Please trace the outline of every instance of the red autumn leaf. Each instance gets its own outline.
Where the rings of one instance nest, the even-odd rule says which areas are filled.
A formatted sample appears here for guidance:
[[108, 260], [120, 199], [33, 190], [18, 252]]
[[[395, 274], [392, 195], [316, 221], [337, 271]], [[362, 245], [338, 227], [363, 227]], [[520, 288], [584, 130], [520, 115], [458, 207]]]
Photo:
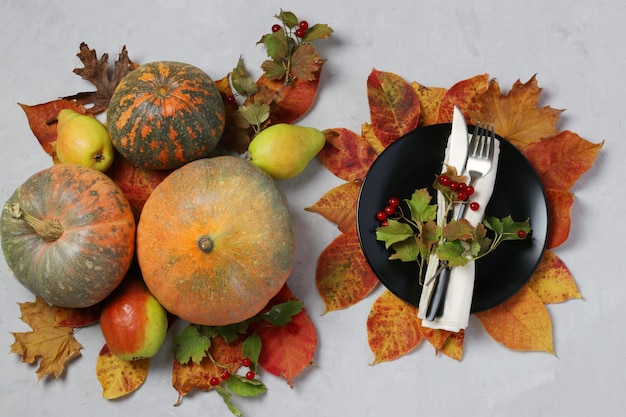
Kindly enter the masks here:
[[[283, 326], [272, 326], [263, 321], [255, 324], [255, 331], [261, 337], [262, 347], [259, 359], [259, 364], [263, 369], [272, 374], [284, 378], [293, 389], [294, 385], [294, 378], [299, 375], [305, 369], [312, 364], [317, 345], [317, 335], [314, 325], [304, 309], [292, 317], [291, 321]], [[269, 306], [297, 299], [285, 284], [277, 295], [270, 301]]]
[[140, 213], [147, 199], [156, 186], [162, 182], [169, 174], [171, 170], [153, 170], [135, 166], [120, 154], [116, 153], [113, 164], [106, 173], [121, 189], [134, 210], [136, 214]]
[[322, 150], [317, 154], [322, 163], [336, 176], [346, 181], [362, 180], [366, 174], [377, 155], [369, 144], [360, 136], [350, 130], [343, 128], [336, 129], [328, 129], [324, 131], [326, 143]]
[[440, 107], [443, 99], [447, 91], [447, 89], [439, 87], [427, 87], [415, 82], [410, 84], [417, 94], [420, 105], [420, 119], [417, 126], [426, 126], [438, 123]]
[[528, 145], [523, 151], [539, 175], [544, 188], [551, 188], [563, 190], [569, 190], [582, 174], [591, 168], [598, 154], [604, 143], [594, 144], [569, 131], [563, 131], [556, 135]]
[[546, 246], [549, 249], [555, 248], [565, 242], [569, 236], [571, 221], [570, 211], [574, 201], [574, 194], [568, 191], [548, 188], [545, 192], [548, 207], [549, 231]]
[[55, 150], [54, 143], [57, 139], [57, 128], [56, 119], [59, 112], [63, 109], [71, 109], [86, 115], [86, 108], [74, 101], [59, 99], [38, 105], [31, 106], [23, 104], [19, 104], [26, 114], [30, 128], [45, 152], [54, 158], [55, 156]]
[[495, 132], [513, 143], [520, 151], [530, 144], [545, 138], [552, 137], [558, 133], [556, 126], [562, 110], [557, 110], [550, 107], [537, 108], [542, 89], [538, 87], [536, 77], [533, 76], [528, 82], [522, 83], [518, 80], [512, 87], [507, 95], [502, 94], [498, 83], [494, 78], [490, 81], [488, 89], [482, 94], [478, 95], [467, 112], [471, 123], [481, 122], [495, 124]]
[[54, 326], [73, 327], [71, 328], [85, 327], [98, 322], [100, 317], [101, 309], [101, 304], [97, 304], [91, 307], [81, 308], [73, 308], [54, 306], [55, 318]]
[[356, 207], [361, 185], [360, 182], [351, 181], [340, 185], [332, 189], [326, 193], [312, 206], [305, 208], [306, 211], [318, 213], [330, 221], [336, 224], [341, 232], [346, 232], [356, 226]]
[[389, 72], [383, 72], [373, 69], [367, 80], [367, 93], [370, 111], [371, 122], [376, 136], [384, 147], [386, 147], [400, 137], [414, 130], [419, 120], [420, 114], [420, 107], [417, 95], [409, 83], [397, 75]]
[[476, 96], [480, 96], [487, 89], [489, 76], [488, 74], [481, 74], [458, 82], [447, 90], [441, 100], [439, 107], [438, 123], [448, 123], [452, 121], [454, 105], [458, 106], [465, 114], [467, 109]]
[[296, 78], [287, 85], [281, 80], [269, 80], [263, 75], [258, 79], [257, 83], [270, 89], [278, 93], [282, 98], [271, 110], [271, 124], [286, 123], [293, 123], [299, 119], [309, 111], [314, 101], [317, 94], [321, 69], [315, 74], [315, 78], [311, 81], [307, 81]]
[[103, 390], [102, 396], [106, 399], [116, 399], [127, 395], [137, 390], [145, 381], [149, 372], [150, 358], [128, 361], [123, 360], [111, 353], [109, 347], [105, 344], [99, 353], [96, 365], [96, 372], [97, 378], [101, 385]]
[[401, 300], [386, 289], [374, 303], [367, 320], [368, 343], [374, 355], [374, 364], [382, 362], [395, 360], [416, 348], [423, 339], [420, 329], [420, 321], [417, 317], [417, 309]]
[[510, 349], [521, 351], [543, 351], [554, 354], [552, 335], [552, 323], [548, 312], [542, 300], [528, 286], [524, 286], [517, 294], [500, 305], [484, 312], [477, 313], [476, 317], [480, 320], [487, 332], [498, 342]]
[[558, 303], [573, 299], [580, 299], [582, 296], [570, 272], [562, 260], [551, 251], [545, 251], [540, 263], [528, 284], [529, 287], [537, 294], [544, 304], [553, 303]]
[[207, 391], [214, 388], [209, 381], [214, 377], [220, 377], [224, 371], [235, 373], [241, 365], [242, 353], [242, 344], [243, 340], [239, 339], [231, 344], [227, 343], [222, 336], [216, 336], [211, 339], [211, 346], [208, 351], [209, 355], [205, 356], [201, 362], [197, 363], [190, 361], [186, 364], [180, 364], [178, 361], [174, 360], [172, 379], [173, 386], [179, 394], [177, 405], [182, 401], [182, 397], [188, 394], [191, 390], [196, 389], [203, 391]]
[[326, 305], [325, 313], [349, 307], [363, 300], [378, 284], [378, 279], [369, 266], [360, 247], [356, 227], [336, 237], [322, 252], [318, 260], [316, 272], [316, 284], [318, 291]]
[[384, 151], [386, 146], [381, 143], [374, 130], [374, 127], [369, 123], [363, 123], [361, 130], [361, 135], [365, 142], [369, 144], [376, 155], [380, 154]]

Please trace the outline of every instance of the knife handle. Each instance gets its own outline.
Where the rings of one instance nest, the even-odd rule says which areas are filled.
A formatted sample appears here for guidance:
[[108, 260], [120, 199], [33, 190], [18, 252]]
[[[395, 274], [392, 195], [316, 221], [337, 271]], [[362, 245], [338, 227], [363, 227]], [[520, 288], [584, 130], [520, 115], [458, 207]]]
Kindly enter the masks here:
[[444, 300], [449, 280], [450, 272], [450, 268], [445, 267], [440, 273], [436, 283], [433, 295], [428, 306], [425, 318], [429, 321], [433, 321], [437, 317], [443, 315]]

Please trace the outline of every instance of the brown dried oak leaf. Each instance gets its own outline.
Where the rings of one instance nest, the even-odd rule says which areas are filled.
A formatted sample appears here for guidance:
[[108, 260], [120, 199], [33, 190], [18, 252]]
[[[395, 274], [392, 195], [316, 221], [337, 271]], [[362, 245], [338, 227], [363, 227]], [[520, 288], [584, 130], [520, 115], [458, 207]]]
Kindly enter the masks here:
[[108, 53], [103, 54], [99, 60], [95, 49], [90, 49], [86, 43], [82, 42], [80, 46], [80, 51], [77, 55], [83, 64], [84, 68], [75, 68], [73, 72], [96, 86], [97, 90], [92, 92], [82, 92], [71, 96], [63, 97], [64, 99], [75, 100], [84, 106], [88, 107], [87, 111], [92, 114], [97, 114], [106, 110], [112, 95], [116, 87], [123, 77], [130, 71], [139, 66], [130, 60], [125, 45], [122, 49], [117, 60], [114, 65], [114, 69], [111, 77], [109, 79], [108, 68]]

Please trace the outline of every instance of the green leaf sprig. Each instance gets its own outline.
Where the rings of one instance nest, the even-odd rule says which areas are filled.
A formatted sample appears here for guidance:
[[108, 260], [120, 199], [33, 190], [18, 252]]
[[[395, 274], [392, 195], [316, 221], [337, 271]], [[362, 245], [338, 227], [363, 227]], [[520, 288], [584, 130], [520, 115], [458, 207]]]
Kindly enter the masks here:
[[444, 214], [441, 226], [437, 224], [437, 206], [427, 188], [415, 190], [409, 199], [403, 200], [408, 212], [402, 206], [398, 207], [397, 215], [386, 219], [387, 225], [376, 227], [376, 239], [385, 243], [386, 248], [394, 251], [388, 259], [406, 262], [417, 262], [419, 269], [419, 283], [423, 284], [426, 267], [432, 254], [436, 254], [441, 264], [440, 268], [461, 266], [483, 257], [492, 252], [504, 241], [525, 239], [531, 231], [529, 219], [521, 222], [514, 221], [510, 215], [501, 219], [487, 215], [475, 228], [467, 219], [448, 220], [448, 215], [458, 204], [469, 204], [463, 199], [459, 198], [458, 191], [442, 184], [440, 177], [445, 175], [454, 182], [465, 182], [466, 177], [458, 175], [455, 168], [448, 166], [445, 172], [436, 176], [433, 187], [444, 196]]

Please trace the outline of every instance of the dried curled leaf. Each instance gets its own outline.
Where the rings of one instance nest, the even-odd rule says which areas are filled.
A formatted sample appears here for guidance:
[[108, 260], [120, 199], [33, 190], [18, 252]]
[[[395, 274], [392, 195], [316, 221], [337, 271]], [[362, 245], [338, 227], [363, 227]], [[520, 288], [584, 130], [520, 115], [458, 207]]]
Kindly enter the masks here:
[[123, 397], [137, 390], [145, 381], [149, 372], [150, 358], [139, 359], [132, 361], [126, 361], [119, 358], [111, 353], [106, 343], [99, 353], [96, 365], [96, 374], [103, 390], [102, 396], [106, 399], [115, 399]]
[[129, 59], [126, 46], [123, 46], [117, 61], [115, 61], [113, 72], [111, 77], [109, 77], [108, 53], [103, 54], [99, 60], [95, 49], [90, 49], [86, 43], [82, 42], [80, 46], [80, 51], [77, 55], [83, 64], [84, 68], [75, 68], [74, 73], [80, 76], [85, 80], [89, 81], [96, 87], [96, 91], [90, 92], [82, 92], [74, 95], [63, 97], [67, 100], [75, 100], [81, 104], [89, 107], [87, 111], [92, 114], [97, 114], [106, 110], [111, 97], [117, 85], [127, 73], [138, 66]]
[[60, 377], [64, 371], [67, 364], [73, 359], [79, 356], [82, 345], [73, 337], [73, 327], [55, 326], [56, 320], [55, 309], [40, 297], [36, 297], [34, 302], [19, 303], [21, 314], [21, 319], [31, 327], [33, 331], [29, 332], [18, 332], [12, 333], [15, 339], [10, 351], [23, 357], [21, 361], [32, 364], [39, 360], [39, 367], [36, 372], [39, 380], [47, 375], [52, 375], [56, 378]]

